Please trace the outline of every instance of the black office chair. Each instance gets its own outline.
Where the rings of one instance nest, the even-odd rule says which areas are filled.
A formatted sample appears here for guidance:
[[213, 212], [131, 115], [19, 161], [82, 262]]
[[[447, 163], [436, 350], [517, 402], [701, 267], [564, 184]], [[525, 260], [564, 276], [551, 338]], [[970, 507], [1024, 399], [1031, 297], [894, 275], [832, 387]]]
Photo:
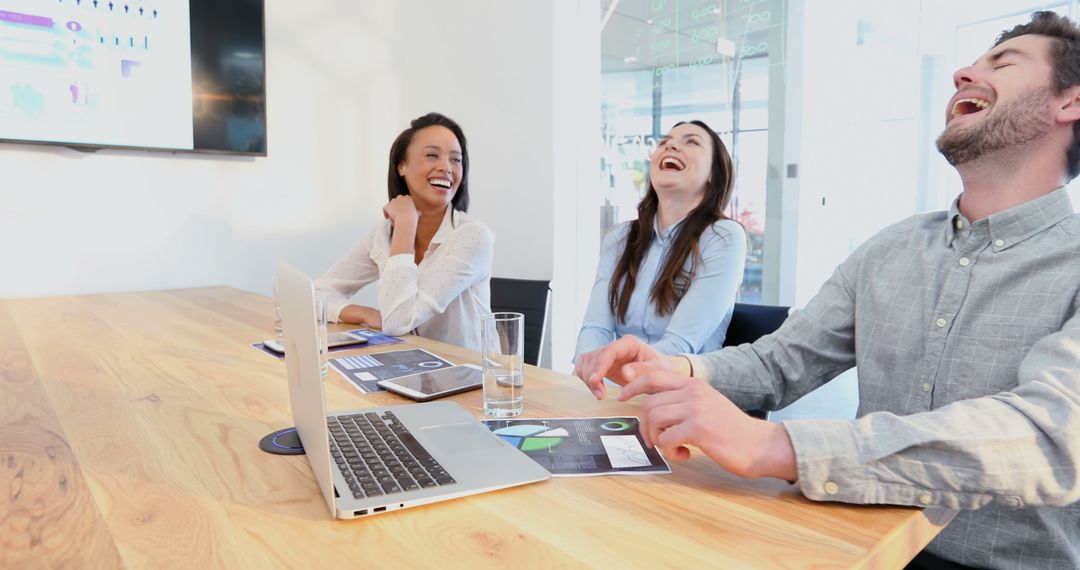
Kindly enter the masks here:
[[754, 342], [762, 336], [770, 334], [778, 329], [786, 319], [790, 311], [790, 307], [735, 303], [732, 319], [728, 327], [723, 345], [725, 347]]
[[491, 307], [492, 312], [515, 312], [524, 314], [525, 329], [524, 334], [524, 359], [527, 364], [539, 365], [545, 340], [547, 316], [550, 293], [549, 280], [529, 280], [493, 277], [490, 281]]
[[[781, 326], [786, 319], [790, 311], [790, 307], [735, 303], [732, 318], [727, 330], [723, 346], [728, 347], [754, 342], [759, 338], [775, 331]], [[764, 410], [746, 410], [747, 414], [762, 419], [767, 419], [769, 413]]]

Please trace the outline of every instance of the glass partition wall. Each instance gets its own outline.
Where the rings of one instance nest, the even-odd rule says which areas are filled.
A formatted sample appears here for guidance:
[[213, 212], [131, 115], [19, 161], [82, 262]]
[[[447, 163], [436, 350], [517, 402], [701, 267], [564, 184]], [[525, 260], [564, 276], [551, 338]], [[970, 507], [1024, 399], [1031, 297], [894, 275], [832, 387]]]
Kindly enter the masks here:
[[602, 229], [637, 216], [635, 207], [645, 190], [649, 156], [659, 138], [677, 122], [700, 118], [720, 133], [732, 154], [737, 168], [735, 195], [728, 215], [742, 223], [750, 238], [741, 302], [796, 305], [806, 302], [842, 259], [873, 233], [916, 212], [944, 209], [960, 190], [958, 178], [937, 152], [933, 142], [944, 126], [945, 106], [953, 93], [952, 72], [988, 49], [1000, 31], [1027, 20], [1033, 10], [1048, 9], [1075, 16], [1077, 1], [968, 0], [899, 2], [894, 0], [601, 0], [602, 144], [599, 220]]
[[605, 182], [601, 219], [602, 229], [636, 217], [636, 204], [645, 193], [649, 154], [655, 149], [658, 139], [677, 122], [697, 119], [704, 121], [720, 134], [736, 162], [736, 190], [728, 215], [742, 223], [751, 239], [741, 297], [747, 302], [762, 301], [762, 264], [765, 230], [765, 173], [767, 168], [770, 66], [784, 66], [771, 44], [782, 41], [784, 1], [764, 0], [729, 2], [674, 0], [623, 0], [604, 2], [602, 41], [602, 111], [604, 152], [601, 167]]

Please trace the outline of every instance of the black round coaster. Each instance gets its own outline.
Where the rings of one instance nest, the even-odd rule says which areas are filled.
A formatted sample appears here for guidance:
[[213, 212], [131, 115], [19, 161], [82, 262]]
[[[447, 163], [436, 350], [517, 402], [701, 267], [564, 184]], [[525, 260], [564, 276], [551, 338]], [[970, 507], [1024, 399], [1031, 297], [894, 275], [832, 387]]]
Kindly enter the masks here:
[[273, 432], [263, 437], [259, 442], [259, 446], [262, 451], [272, 454], [285, 455], [297, 455], [305, 453], [304, 449], [298, 435], [295, 427], [291, 427]]

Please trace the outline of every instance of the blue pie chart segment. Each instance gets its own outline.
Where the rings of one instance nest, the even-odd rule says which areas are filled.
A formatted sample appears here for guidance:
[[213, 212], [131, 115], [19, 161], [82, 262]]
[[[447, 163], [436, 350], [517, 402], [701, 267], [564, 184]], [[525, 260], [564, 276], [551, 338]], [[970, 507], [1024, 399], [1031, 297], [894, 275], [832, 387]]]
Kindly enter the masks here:
[[499, 435], [499, 437], [510, 444], [516, 448], [519, 447], [523, 438], [503, 435]]
[[548, 427], [540, 425], [514, 425], [501, 428], [495, 430], [494, 433], [501, 436], [511, 436], [526, 437], [548, 431]]

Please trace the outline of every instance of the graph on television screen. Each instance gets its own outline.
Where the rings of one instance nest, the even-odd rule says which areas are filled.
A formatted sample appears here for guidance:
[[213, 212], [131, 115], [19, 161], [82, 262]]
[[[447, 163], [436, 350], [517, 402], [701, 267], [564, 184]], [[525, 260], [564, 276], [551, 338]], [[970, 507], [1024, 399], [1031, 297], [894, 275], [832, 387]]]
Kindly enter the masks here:
[[147, 0], [126, 2], [122, 0], [0, 0], [0, 138], [106, 145], [193, 149], [190, 25], [187, 0]]

